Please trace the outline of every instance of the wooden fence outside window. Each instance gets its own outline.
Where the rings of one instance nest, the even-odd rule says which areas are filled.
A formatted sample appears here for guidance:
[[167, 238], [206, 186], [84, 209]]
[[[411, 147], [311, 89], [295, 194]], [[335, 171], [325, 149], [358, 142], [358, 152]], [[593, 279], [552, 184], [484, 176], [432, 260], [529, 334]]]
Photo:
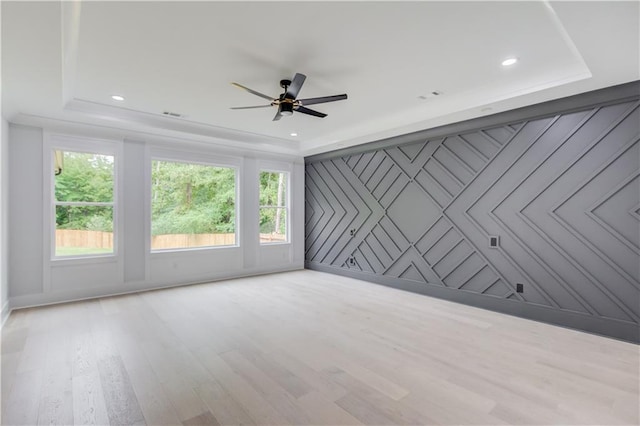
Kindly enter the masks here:
[[[231, 233], [223, 234], [172, 234], [152, 236], [152, 241], [151, 248], [158, 249], [230, 245], [235, 245], [235, 234]], [[113, 232], [60, 229], [56, 231], [56, 247], [85, 247], [110, 249], [113, 248]], [[260, 234], [260, 242], [284, 242], [285, 236], [280, 234]]]

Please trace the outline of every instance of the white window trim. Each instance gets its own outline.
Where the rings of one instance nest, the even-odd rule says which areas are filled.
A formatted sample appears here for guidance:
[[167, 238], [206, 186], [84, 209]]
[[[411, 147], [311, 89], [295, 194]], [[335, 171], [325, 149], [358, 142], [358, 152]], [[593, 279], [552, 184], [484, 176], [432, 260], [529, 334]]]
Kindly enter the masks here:
[[[158, 148], [153, 148], [148, 151], [146, 178], [146, 206], [147, 210], [146, 233], [146, 253], [152, 258], [162, 257], [168, 255], [182, 254], [187, 255], [195, 255], [218, 250], [236, 250], [240, 248], [241, 228], [240, 212], [242, 211], [240, 197], [242, 158], [222, 155], [213, 155], [209, 152], [187, 151], [180, 151]], [[182, 248], [151, 249], [152, 199], [151, 195], [152, 185], [152, 161], [160, 161], [186, 163], [206, 166], [230, 168], [235, 171], [235, 244], [231, 245], [209, 246]]]
[[[276, 209], [281, 208], [285, 209], [286, 227], [286, 240], [284, 241], [263, 242], [259, 241], [260, 246], [265, 246], [286, 245], [291, 244], [291, 174], [290, 167], [287, 163], [286, 167], [280, 167], [272, 162], [261, 162], [266, 167], [258, 167], [258, 200], [260, 196], [260, 174], [264, 172], [271, 173], [284, 173], [286, 181], [286, 190], [285, 205], [284, 207], [272, 206], [262, 206], [259, 201], [258, 202], [258, 210], [265, 208], [272, 208]], [[258, 218], [259, 216], [259, 210], [258, 212]]]
[[[100, 139], [76, 136], [44, 133], [43, 143], [43, 183], [44, 207], [43, 222], [45, 239], [43, 248], [45, 262], [49, 262], [51, 267], [66, 265], [75, 265], [119, 262], [121, 255], [121, 238], [123, 230], [120, 196], [122, 186], [123, 170], [123, 149], [121, 141]], [[54, 152], [57, 150], [90, 153], [94, 154], [109, 155], [114, 157], [114, 190], [112, 203], [78, 203], [78, 205], [106, 205], [113, 206], [113, 241], [114, 249], [113, 253], [69, 256], [55, 256], [55, 233], [56, 229], [55, 210], [56, 203], [55, 199]], [[64, 202], [65, 205], [73, 205], [73, 202]]]

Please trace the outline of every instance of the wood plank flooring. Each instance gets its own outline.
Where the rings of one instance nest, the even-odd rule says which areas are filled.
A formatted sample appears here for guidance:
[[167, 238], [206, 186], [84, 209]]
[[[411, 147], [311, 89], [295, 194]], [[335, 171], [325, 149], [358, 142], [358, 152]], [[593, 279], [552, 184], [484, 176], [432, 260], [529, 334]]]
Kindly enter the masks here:
[[15, 311], [2, 331], [2, 425], [35, 424], [262, 425], [513, 424], [630, 425], [639, 423], [639, 347], [632, 344], [508, 316], [316, 271], [298, 271]]

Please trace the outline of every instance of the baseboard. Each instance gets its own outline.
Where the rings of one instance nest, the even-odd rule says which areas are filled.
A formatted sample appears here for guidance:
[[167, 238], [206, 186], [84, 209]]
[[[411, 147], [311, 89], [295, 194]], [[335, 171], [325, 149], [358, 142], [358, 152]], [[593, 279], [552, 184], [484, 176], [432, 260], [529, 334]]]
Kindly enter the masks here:
[[637, 324], [610, 319], [595, 317], [580, 313], [549, 308], [541, 305], [535, 305], [512, 300], [504, 299], [438, 286], [390, 277], [357, 272], [313, 262], [305, 262], [305, 268], [339, 275], [438, 298], [536, 321], [626, 341], [640, 345], [640, 329]]
[[104, 297], [121, 295], [198, 284], [211, 283], [218, 281], [292, 271], [304, 269], [304, 265], [296, 263], [282, 267], [246, 269], [240, 272], [219, 274], [188, 279], [190, 281], [153, 283], [145, 282], [128, 282], [107, 287], [69, 290], [12, 297], [9, 301], [12, 310], [93, 299]]

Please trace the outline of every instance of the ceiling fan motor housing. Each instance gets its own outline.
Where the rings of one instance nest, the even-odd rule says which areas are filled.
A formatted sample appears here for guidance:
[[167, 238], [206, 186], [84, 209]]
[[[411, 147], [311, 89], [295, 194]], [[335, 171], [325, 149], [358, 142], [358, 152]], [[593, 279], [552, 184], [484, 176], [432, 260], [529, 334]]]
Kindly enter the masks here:
[[293, 113], [293, 108], [294, 104], [291, 102], [284, 102], [280, 104], [280, 114], [285, 115], [292, 115]]

